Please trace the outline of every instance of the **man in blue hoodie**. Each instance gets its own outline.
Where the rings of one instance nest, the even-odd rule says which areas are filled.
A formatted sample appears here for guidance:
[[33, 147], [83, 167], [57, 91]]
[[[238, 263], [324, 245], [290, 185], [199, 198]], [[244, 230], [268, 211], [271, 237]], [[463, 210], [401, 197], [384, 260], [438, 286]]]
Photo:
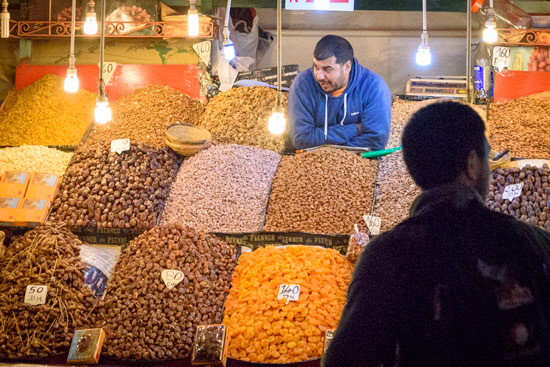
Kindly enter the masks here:
[[313, 67], [299, 74], [291, 85], [288, 110], [290, 125], [290, 136], [295, 149], [302, 149], [327, 144], [366, 147], [376, 150], [384, 149], [389, 136], [391, 120], [391, 95], [388, 87], [380, 76], [360, 65], [355, 58], [351, 44], [343, 38], [335, 35], [327, 35], [318, 42], [314, 51]]

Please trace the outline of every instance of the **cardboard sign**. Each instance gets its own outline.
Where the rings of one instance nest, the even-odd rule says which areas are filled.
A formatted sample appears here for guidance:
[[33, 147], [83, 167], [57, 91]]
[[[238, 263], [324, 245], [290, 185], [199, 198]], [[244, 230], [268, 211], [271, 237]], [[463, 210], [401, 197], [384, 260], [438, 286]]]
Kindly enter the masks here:
[[287, 300], [287, 304], [291, 301], [297, 301], [299, 300], [300, 290], [300, 285], [292, 284], [281, 284], [279, 290], [278, 296], [278, 300], [285, 299]]
[[518, 184], [512, 184], [505, 187], [503, 195], [503, 199], [505, 200], [507, 199], [511, 201], [515, 198], [521, 196], [523, 186], [523, 182]]
[[211, 46], [211, 41], [202, 41], [204, 42], [197, 43], [192, 46], [195, 51], [199, 56], [200, 60], [205, 64], [208, 65], [210, 64]]
[[26, 291], [24, 299], [24, 303], [32, 305], [40, 305], [45, 304], [46, 300], [47, 293], [48, 287], [43, 285], [27, 285]]
[[162, 279], [168, 289], [172, 289], [176, 286], [183, 280], [184, 276], [183, 272], [182, 272], [178, 270], [174, 270], [164, 269], [161, 274]]
[[130, 149], [130, 139], [117, 139], [119, 140], [115, 140], [111, 141], [111, 152], [115, 152], [119, 154]]
[[379, 217], [368, 215], [364, 215], [364, 220], [367, 225], [369, 230], [372, 235], [378, 235], [380, 232], [381, 224], [381, 220]]

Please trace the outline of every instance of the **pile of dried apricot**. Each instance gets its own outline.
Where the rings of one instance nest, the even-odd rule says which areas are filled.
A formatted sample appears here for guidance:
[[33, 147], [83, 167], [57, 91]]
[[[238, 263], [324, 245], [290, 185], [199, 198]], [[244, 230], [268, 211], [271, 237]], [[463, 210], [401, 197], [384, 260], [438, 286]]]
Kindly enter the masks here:
[[[320, 357], [322, 353], [324, 331], [336, 328], [346, 300], [346, 292], [351, 279], [353, 267], [341, 254], [334, 250], [308, 246], [276, 247], [257, 248], [253, 253], [243, 253], [233, 275], [232, 287], [225, 304], [224, 323], [228, 328], [229, 340], [228, 357], [246, 361], [272, 363], [287, 363], [307, 360]], [[300, 285], [298, 300], [278, 299], [281, 284]]]

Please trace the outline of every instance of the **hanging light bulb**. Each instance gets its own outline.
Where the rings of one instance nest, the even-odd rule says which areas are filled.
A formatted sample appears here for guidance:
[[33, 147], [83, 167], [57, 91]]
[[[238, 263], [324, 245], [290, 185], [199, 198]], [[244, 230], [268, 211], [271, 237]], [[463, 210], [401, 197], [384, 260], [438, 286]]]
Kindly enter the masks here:
[[99, 95], [96, 100], [96, 107], [94, 113], [96, 123], [100, 124], [104, 124], [112, 120], [112, 112], [108, 102], [108, 98], [104, 95]]
[[494, 15], [493, 0], [490, 0], [490, 6], [488, 12], [488, 18], [486, 22], [485, 23], [485, 28], [483, 31], [483, 40], [487, 43], [495, 43], [497, 40], [498, 34], [496, 30], [496, 26], [497, 26]]
[[77, 92], [79, 88], [79, 82], [75, 65], [76, 60], [74, 52], [75, 39], [76, 9], [76, 0], [72, 0], [72, 7], [71, 30], [70, 55], [69, 60], [69, 66], [67, 70], [67, 75], [64, 84], [64, 89], [66, 92], [73, 93]]
[[282, 26], [282, 21], [281, 0], [277, 0], [277, 90], [276, 105], [273, 107], [272, 114], [269, 119], [268, 124], [268, 130], [275, 135], [281, 135], [285, 131], [286, 125], [286, 120], [284, 114], [284, 109], [282, 105], [281, 78], [282, 57], [281, 48]]
[[426, 66], [431, 64], [431, 53], [430, 48], [428, 44], [427, 21], [427, 9], [426, 0], [423, 0], [423, 8], [422, 12], [423, 26], [423, 31], [421, 35], [421, 42], [417, 50], [416, 57], [416, 63], [421, 66]]
[[9, 24], [10, 20], [10, 14], [8, 11], [8, 4], [7, 0], [3, 0], [2, 4], [2, 11], [0, 14], [0, 26], [1, 30], [0, 34], [1, 38], [9, 38], [10, 34]]
[[431, 53], [430, 48], [427, 42], [427, 38], [428, 38], [427, 32], [423, 32], [421, 36], [422, 40], [417, 50], [416, 57], [416, 63], [421, 66], [426, 66], [431, 64]]
[[230, 38], [229, 25], [229, 21], [231, 5], [231, 0], [227, 0], [227, 4], [225, 13], [225, 17], [223, 35], [224, 39], [223, 44], [223, 53], [224, 57], [228, 62], [234, 59], [236, 55], [234, 44]]
[[187, 14], [188, 16], [188, 35], [191, 37], [197, 37], [199, 34], [199, 15], [197, 10], [195, 7], [195, 1], [192, 0]]
[[96, 15], [94, 8], [95, 4], [93, 0], [88, 1], [88, 8], [86, 14], [86, 19], [84, 25], [84, 33], [89, 35], [96, 34], [98, 31], [98, 27]]

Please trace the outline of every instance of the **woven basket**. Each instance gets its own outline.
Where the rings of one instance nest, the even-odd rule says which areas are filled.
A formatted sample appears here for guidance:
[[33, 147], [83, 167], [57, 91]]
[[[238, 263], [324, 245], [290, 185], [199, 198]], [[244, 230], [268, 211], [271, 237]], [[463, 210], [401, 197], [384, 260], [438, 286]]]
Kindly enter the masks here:
[[171, 142], [175, 144], [196, 144], [201, 145], [206, 143], [211, 140], [211, 134], [207, 130], [187, 124], [172, 124], [166, 128], [166, 139]]
[[212, 143], [211, 139], [202, 144], [177, 144], [172, 142], [165, 138], [166, 145], [170, 147], [174, 152], [180, 155], [187, 157], [191, 156], [203, 149], [208, 148]]

